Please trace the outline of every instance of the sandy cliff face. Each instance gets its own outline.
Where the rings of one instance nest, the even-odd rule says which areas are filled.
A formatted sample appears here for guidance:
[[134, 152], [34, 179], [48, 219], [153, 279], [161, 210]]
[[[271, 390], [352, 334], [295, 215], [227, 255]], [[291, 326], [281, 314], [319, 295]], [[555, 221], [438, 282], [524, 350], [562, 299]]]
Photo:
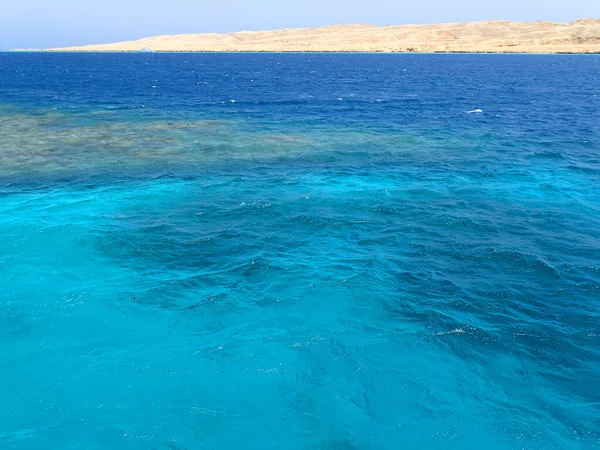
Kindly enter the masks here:
[[600, 53], [600, 19], [581, 19], [570, 23], [489, 21], [482, 22], [395, 26], [339, 25], [327, 27], [223, 34], [194, 34], [159, 36], [127, 42], [55, 49], [61, 51], [139, 51], [146, 48], [155, 51], [270, 51], [313, 52], [336, 51], [362, 52], [473, 52], [530, 53]]

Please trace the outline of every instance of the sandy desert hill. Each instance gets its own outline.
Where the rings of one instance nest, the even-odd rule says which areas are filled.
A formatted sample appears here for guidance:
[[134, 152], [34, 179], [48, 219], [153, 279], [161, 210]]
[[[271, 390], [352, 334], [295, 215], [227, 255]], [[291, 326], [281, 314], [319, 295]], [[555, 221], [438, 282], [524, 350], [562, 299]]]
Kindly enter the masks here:
[[134, 41], [53, 49], [53, 51], [84, 51], [95, 52], [148, 51], [207, 52], [211, 51], [228, 52], [259, 52], [263, 51], [286, 52], [465, 52], [482, 53], [492, 52], [505, 53], [600, 53], [600, 19], [581, 19], [569, 23], [492, 21], [465, 23], [453, 23], [430, 25], [380, 26], [358, 25], [339, 25], [315, 28], [289, 29], [270, 31], [239, 32], [227, 34], [193, 34], [157, 36]]

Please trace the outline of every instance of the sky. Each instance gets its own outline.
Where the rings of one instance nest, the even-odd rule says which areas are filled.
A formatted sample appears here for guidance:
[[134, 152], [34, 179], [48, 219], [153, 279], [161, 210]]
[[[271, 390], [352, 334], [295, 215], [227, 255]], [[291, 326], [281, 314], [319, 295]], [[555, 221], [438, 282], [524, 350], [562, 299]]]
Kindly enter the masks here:
[[431, 23], [488, 20], [497, 19], [522, 21], [545, 20], [564, 22], [584, 17], [600, 17], [600, 0], [210, 0], [0, 0], [0, 49], [21, 48], [41, 48], [114, 42], [166, 34], [245, 31], [357, 23], [377, 25], [400, 25], [414, 23]]

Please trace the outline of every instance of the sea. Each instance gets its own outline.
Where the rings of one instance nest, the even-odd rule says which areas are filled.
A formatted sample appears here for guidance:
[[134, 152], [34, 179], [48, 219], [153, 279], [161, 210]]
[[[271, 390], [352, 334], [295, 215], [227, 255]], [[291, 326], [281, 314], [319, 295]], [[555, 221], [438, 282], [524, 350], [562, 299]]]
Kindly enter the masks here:
[[104, 54], [1, 53], [0, 66], [0, 449], [289, 449], [293, 450], [474, 449], [600, 449], [600, 56], [548, 55], [386, 54], [196, 54], [174, 53]]

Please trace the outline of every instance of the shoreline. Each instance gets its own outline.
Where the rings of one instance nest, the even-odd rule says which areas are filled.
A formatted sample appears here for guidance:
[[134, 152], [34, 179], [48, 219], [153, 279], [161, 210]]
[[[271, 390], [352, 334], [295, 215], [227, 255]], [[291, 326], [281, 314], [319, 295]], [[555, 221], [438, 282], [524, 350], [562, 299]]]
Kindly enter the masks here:
[[577, 55], [586, 56], [600, 55], [600, 49], [595, 51], [577, 52], [558, 51], [556, 52], [509, 52], [487, 51], [437, 51], [429, 52], [425, 51], [419, 52], [389, 51], [354, 51], [332, 50], [310, 51], [298, 51], [292, 50], [288, 51], [282, 50], [278, 51], [262, 50], [230, 50], [226, 51], [214, 50], [182, 50], [142, 52], [134, 50], [48, 50], [26, 49], [13, 49], [9, 50], [0, 50], [0, 53], [32, 53], [55, 54], [166, 54], [366, 54], [389, 55], [536, 55], [543, 56], [558, 55], [573, 56]]

